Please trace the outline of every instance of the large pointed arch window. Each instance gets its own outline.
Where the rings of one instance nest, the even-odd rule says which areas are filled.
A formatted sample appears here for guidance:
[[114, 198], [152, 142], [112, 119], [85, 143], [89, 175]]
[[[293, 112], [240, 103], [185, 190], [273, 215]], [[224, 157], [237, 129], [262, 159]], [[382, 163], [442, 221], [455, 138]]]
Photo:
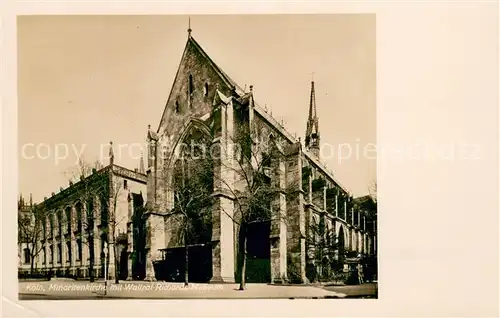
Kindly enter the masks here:
[[195, 122], [194, 124], [190, 127], [176, 150], [176, 159], [172, 167], [172, 185], [171, 190], [173, 194], [173, 208], [171, 213], [182, 225], [182, 232], [184, 236], [181, 239], [187, 244], [203, 244], [209, 241], [211, 237], [211, 202], [213, 190], [213, 169], [210, 153], [211, 140], [209, 135], [201, 128], [197, 127]]

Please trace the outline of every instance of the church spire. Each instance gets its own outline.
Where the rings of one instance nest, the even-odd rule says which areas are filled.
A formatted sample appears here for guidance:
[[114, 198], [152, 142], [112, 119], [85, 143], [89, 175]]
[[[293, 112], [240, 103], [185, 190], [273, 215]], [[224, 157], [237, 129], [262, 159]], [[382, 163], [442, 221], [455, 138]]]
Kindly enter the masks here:
[[315, 91], [314, 78], [311, 82], [311, 91], [310, 98], [309, 113], [305, 137], [305, 146], [307, 150], [311, 152], [317, 157], [319, 157], [319, 145], [320, 139], [318, 117], [316, 111]]
[[190, 16], [188, 19], [188, 37], [191, 38], [191, 31], [192, 33]]

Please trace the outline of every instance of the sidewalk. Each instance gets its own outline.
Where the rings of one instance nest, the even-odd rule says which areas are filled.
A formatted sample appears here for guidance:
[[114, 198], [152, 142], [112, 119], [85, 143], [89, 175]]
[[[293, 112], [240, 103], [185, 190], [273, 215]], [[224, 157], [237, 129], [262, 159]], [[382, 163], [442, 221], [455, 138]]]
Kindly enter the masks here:
[[105, 291], [103, 282], [67, 281], [49, 281], [45, 282], [19, 282], [19, 294], [24, 297], [29, 296], [43, 297], [68, 298], [76, 299], [81, 298], [114, 298], [155, 299], [228, 299], [249, 298], [274, 299], [279, 298], [283, 299], [292, 298], [345, 298], [345, 294], [339, 292], [311, 286], [286, 286], [262, 284], [246, 284], [246, 291], [238, 291], [239, 284], [205, 284], [191, 283], [185, 288], [183, 283], [157, 282], [148, 282], [140, 281], [134, 282], [124, 281], [117, 284], [108, 281], [107, 291]]
[[363, 283], [365, 284], [357, 285], [331, 286], [323, 286], [324, 289], [329, 291], [341, 293], [346, 295], [346, 298], [378, 298], [378, 283]]

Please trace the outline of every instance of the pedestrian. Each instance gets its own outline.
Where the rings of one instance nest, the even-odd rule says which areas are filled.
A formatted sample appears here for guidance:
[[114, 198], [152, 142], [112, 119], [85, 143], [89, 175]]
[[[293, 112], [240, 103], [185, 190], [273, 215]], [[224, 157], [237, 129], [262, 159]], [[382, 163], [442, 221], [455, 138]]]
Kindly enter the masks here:
[[363, 284], [364, 282], [363, 271], [363, 267], [361, 263], [358, 263], [357, 267], [358, 277], [359, 284]]

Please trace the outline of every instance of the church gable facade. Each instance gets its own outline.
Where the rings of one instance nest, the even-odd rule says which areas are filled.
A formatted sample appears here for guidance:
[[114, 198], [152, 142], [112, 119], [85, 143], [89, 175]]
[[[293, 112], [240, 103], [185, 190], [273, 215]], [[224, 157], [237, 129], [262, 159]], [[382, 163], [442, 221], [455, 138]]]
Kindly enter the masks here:
[[[305, 139], [305, 147], [263, 108], [255, 102], [252, 85], [245, 92], [217, 66], [191, 35], [190, 30], [187, 42], [158, 130], [148, 129], [147, 200], [146, 225], [148, 232], [146, 243], [146, 279], [177, 280], [184, 269], [185, 249], [184, 242], [179, 237], [181, 220], [170, 216], [176, 205], [176, 192], [175, 174], [182, 165], [184, 146], [201, 141], [211, 149], [205, 155], [217, 154], [211, 161], [210, 171], [213, 182], [210, 186], [211, 195], [209, 229], [204, 238], [189, 246], [189, 276], [200, 281], [234, 282], [241, 279], [241, 248], [238, 221], [238, 195], [245, 192], [244, 167], [241, 163], [241, 156], [250, 155], [263, 172], [264, 178], [275, 191], [269, 198], [270, 214], [268, 219], [257, 222], [247, 229], [247, 281], [280, 283], [316, 281], [319, 276], [326, 276], [343, 262], [346, 250], [368, 255], [375, 253], [375, 224], [365, 211], [357, 207], [349, 194], [321, 162], [319, 148], [319, 128], [314, 97], [314, 81], [311, 87], [311, 101]], [[251, 148], [246, 149], [241, 140], [247, 140]]]

